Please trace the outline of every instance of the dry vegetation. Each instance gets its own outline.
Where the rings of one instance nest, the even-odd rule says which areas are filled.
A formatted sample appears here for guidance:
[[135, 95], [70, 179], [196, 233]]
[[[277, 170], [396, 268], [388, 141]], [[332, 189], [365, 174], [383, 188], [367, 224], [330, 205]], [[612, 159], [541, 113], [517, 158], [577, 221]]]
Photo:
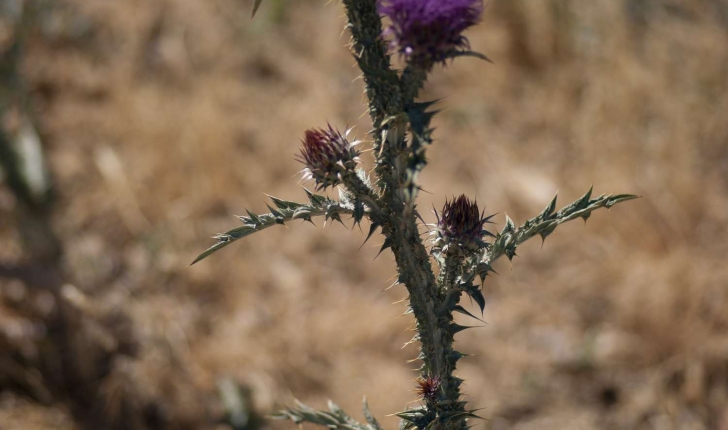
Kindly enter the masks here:
[[[341, 5], [319, 1], [269, 1], [252, 23], [248, 18], [250, 2], [227, 0], [94, 1], [63, 0], [28, 40], [23, 68], [46, 145], [57, 192], [50, 219], [64, 249], [53, 288], [33, 284], [36, 277], [0, 280], [0, 429], [100, 429], [215, 428], [224, 415], [215, 382], [225, 376], [250, 389], [258, 411], [267, 412], [295, 397], [319, 407], [330, 397], [347, 410], [357, 411], [363, 394], [387, 428], [396, 428], [396, 417], [385, 417], [415, 400], [412, 368], [415, 347], [400, 348], [411, 337], [409, 316], [401, 317], [403, 288], [382, 291], [395, 271], [392, 259], [369, 243], [359, 250], [364, 234], [336, 226], [293, 225], [256, 235], [191, 268], [187, 264], [211, 242], [209, 235], [232, 227], [245, 208], [265, 211], [263, 192], [296, 201], [306, 197], [296, 185], [298, 139], [306, 128], [325, 124], [356, 124], [358, 137], [366, 134], [361, 82], [346, 50]], [[569, 202], [594, 185], [596, 192], [631, 192], [645, 197], [560, 229], [545, 242], [526, 245], [511, 265], [503, 260], [485, 287], [487, 326], [459, 335], [460, 350], [475, 355], [461, 362], [466, 394], [487, 420], [474, 424], [489, 429], [728, 429], [728, 41], [728, 2], [721, 0], [518, 0], [491, 0], [484, 23], [468, 34], [473, 47], [496, 61], [494, 66], [467, 58], [436, 72], [428, 87], [428, 97], [446, 97], [436, 121], [437, 139], [424, 177], [423, 207], [440, 206], [446, 196], [462, 193], [477, 197], [492, 212], [506, 212], [518, 222], [540, 211], [557, 190]], [[0, 187], [0, 260], [4, 264], [32, 263], [33, 255], [23, 255], [17, 226], [22, 215], [9, 189]]]

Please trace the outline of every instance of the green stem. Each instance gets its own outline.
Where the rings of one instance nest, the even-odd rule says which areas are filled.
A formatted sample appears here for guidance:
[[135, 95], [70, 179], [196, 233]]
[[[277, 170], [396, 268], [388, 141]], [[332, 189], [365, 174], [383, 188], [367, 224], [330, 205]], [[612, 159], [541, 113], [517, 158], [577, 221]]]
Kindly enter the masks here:
[[[381, 38], [382, 28], [381, 19], [377, 11], [376, 0], [344, 0], [356, 58], [363, 73], [369, 105], [369, 111], [373, 121], [374, 152], [378, 156], [375, 170], [380, 180], [383, 232], [391, 243], [399, 273], [400, 281], [404, 283], [410, 296], [410, 304], [416, 320], [419, 339], [421, 343], [422, 377], [439, 377], [441, 386], [448, 397], [439, 403], [448, 405], [446, 409], [463, 409], [463, 404], [459, 400], [458, 382], [452, 378], [452, 335], [449, 330], [451, 315], [441, 319], [437, 312], [443, 299], [430, 264], [429, 255], [420, 237], [413, 208], [414, 193], [407, 194], [407, 182], [417, 185], [415, 179], [406, 173], [416, 171], [408, 167], [413, 164], [411, 160], [406, 161], [407, 166], [402, 166], [400, 160], [404, 146], [407, 108], [414, 107], [415, 99], [425, 79], [425, 71], [409, 68], [400, 80], [391, 68], [385, 45]], [[431, 421], [438, 417], [439, 410], [434, 411], [431, 404], [427, 414]]]

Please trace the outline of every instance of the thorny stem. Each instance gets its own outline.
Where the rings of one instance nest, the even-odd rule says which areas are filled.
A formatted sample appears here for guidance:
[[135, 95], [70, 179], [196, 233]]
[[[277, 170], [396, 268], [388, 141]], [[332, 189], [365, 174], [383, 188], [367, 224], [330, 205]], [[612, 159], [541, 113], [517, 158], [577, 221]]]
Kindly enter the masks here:
[[405, 91], [404, 96], [404, 101], [411, 103], [416, 99], [426, 80], [427, 72], [426, 68], [412, 65], [408, 65], [402, 73], [401, 83]]
[[459, 391], [452, 378], [452, 368], [448, 355], [451, 351], [452, 337], [447, 326], [452, 319], [451, 315], [439, 319], [436, 311], [443, 297], [438, 288], [427, 251], [419, 235], [414, 211], [406, 210], [408, 205], [401, 192], [404, 176], [391, 161], [400, 155], [398, 149], [403, 148], [404, 134], [404, 122], [382, 125], [383, 120], [388, 117], [405, 117], [405, 109], [412, 106], [425, 78], [424, 71], [409, 68], [400, 80], [391, 68], [386, 48], [380, 36], [382, 27], [375, 0], [344, 0], [349, 24], [353, 39], [353, 49], [358, 63], [363, 73], [369, 105], [369, 111], [373, 121], [374, 150], [377, 155], [377, 167], [382, 195], [380, 199], [383, 211], [383, 232], [390, 241], [400, 275], [400, 282], [404, 283], [410, 295], [410, 304], [417, 322], [417, 328], [422, 352], [420, 356], [424, 364], [421, 371], [423, 377], [438, 377], [442, 388], [446, 394], [450, 412], [464, 411], [464, 404], [459, 402]]
[[370, 208], [370, 216], [375, 222], [380, 219], [382, 215], [382, 211], [380, 207], [379, 198], [376, 193], [363, 179], [358, 176], [356, 172], [348, 171], [341, 179], [344, 184], [350, 192], [354, 194], [355, 197]]
[[348, 21], [348, 27], [352, 34], [353, 41], [352, 46], [356, 61], [362, 71], [366, 87], [366, 92], [369, 103], [369, 113], [375, 124], [380, 123], [386, 116], [401, 110], [401, 101], [399, 87], [399, 79], [396, 72], [391, 69], [389, 56], [385, 42], [381, 39], [382, 27], [381, 19], [377, 10], [376, 0], [344, 0]]

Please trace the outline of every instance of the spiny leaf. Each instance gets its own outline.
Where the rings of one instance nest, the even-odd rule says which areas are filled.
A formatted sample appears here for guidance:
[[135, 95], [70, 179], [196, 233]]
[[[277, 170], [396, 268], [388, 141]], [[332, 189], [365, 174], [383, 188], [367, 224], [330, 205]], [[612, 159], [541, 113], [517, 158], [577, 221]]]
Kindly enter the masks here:
[[548, 223], [544, 225], [544, 227], [539, 230], [538, 234], [541, 236], [542, 240], [542, 245], [544, 241], [545, 242], [546, 237], [548, 237], [556, 228], [558, 224], [555, 222], [551, 222], [553, 223]]
[[457, 51], [448, 55], [447, 58], [452, 59], [459, 57], [474, 57], [488, 62], [494, 65], [493, 61], [483, 54], [478, 52], [472, 51]]
[[484, 322], [483, 320], [477, 317], [468, 311], [463, 307], [460, 305], [458, 305], [453, 308], [453, 312], [458, 312], [465, 315], [475, 319], [479, 321]]
[[272, 215], [276, 218], [276, 222], [280, 224], [284, 224], [284, 218], [283, 214], [279, 211], [271, 207], [270, 205], [266, 204], [266, 206], [269, 210]]
[[427, 111], [431, 106], [439, 102], [441, 100], [439, 99], [431, 101], [416, 103], [407, 111], [407, 115], [410, 122], [410, 126], [416, 135], [424, 136], [430, 133], [428, 129], [430, 121], [436, 114], [440, 112], [439, 110]]
[[[579, 218], [586, 219], [594, 211], [600, 208], [609, 208], [618, 203], [638, 198], [638, 196], [628, 194], [608, 195], [603, 195], [591, 200], [592, 188], [580, 198], [558, 211], [544, 218], [543, 214], [552, 212], [551, 206], [555, 203], [554, 199], [545, 210], [516, 229], [510, 218], [506, 216], [506, 225], [501, 233], [496, 238], [484, 255], [481, 261], [476, 267], [481, 268], [483, 264], [490, 266], [495, 260], [505, 254], [510, 260], [515, 256], [517, 247], [521, 244], [534, 236], [539, 235], [544, 239], [554, 231], [558, 225]], [[478, 270], [479, 274], [483, 272]]]
[[414, 423], [417, 419], [421, 418], [425, 415], [426, 411], [423, 407], [418, 407], [420, 408], [415, 408], [400, 412], [395, 413], [394, 415], [400, 418]]
[[379, 423], [373, 415], [370, 410], [366, 397], [363, 397], [363, 404], [362, 408], [363, 410], [363, 414], [371, 430], [384, 430]]
[[287, 419], [299, 424], [306, 422], [325, 426], [331, 429], [350, 430], [372, 430], [372, 427], [360, 423], [353, 419], [330, 400], [328, 404], [330, 411], [316, 410], [305, 405], [296, 399], [294, 408], [289, 407], [272, 416], [276, 419]]
[[477, 287], [471, 285], [463, 287], [463, 288], [466, 293], [477, 303], [481, 311], [481, 314], [483, 314], [485, 305], [485, 299], [481, 291]]
[[369, 232], [367, 235], [366, 239], [364, 239], [364, 243], [361, 244], [363, 247], [365, 242], [366, 244], [367, 242], [372, 236], [377, 229], [377, 227], [381, 227], [380, 225], [375, 222], [372, 222], [372, 225], [369, 226]]
[[488, 273], [493, 272], [491, 273], [499, 274], [489, 265], [491, 264], [487, 264], [480, 262], [476, 264], [476, 271], [478, 275], [481, 279], [481, 283], [485, 282], [486, 276], [487, 278]]
[[344, 225], [342, 220], [338, 212], [336, 207], [331, 207], [331, 206], [326, 209], [325, 220], [326, 221], [330, 220], [329, 219], [340, 222], [343, 226]]
[[346, 421], [352, 418], [342, 410], [342, 409], [331, 400], [327, 400], [327, 405], [330, 411], [337, 416]]
[[513, 245], [507, 246], [504, 251], [506, 256], [509, 260], [510, 261], [512, 261], [513, 257], [517, 256], [516, 251], [516, 246], [514, 243]]
[[291, 201], [288, 201], [266, 194], [267, 197], [273, 201], [274, 205], [279, 209], [283, 210], [288, 209], [295, 209], [301, 206], [305, 206], [303, 204]]
[[258, 10], [262, 2], [262, 0], [255, 0], [254, 3], [251, 16], [251, 20], [254, 17]]
[[319, 207], [325, 204], [328, 199], [324, 196], [323, 196], [316, 194], [305, 188], [304, 189], [304, 190], [312, 205]]
[[469, 326], [463, 326], [455, 323], [451, 323], [449, 326], [449, 330], [452, 335], [473, 327]]
[[303, 206], [294, 210], [291, 216], [291, 219], [303, 219], [307, 221], [311, 221], [311, 216], [314, 211], [310, 206]]
[[[197, 257], [191, 264], [194, 264], [234, 242], [246, 236], [274, 225], [283, 224], [287, 221], [295, 219], [301, 219], [311, 222], [313, 216], [324, 216], [328, 219], [335, 219], [341, 221], [341, 214], [352, 214], [352, 209], [338, 205], [335, 201], [324, 198], [327, 206], [307, 205], [290, 202], [276, 204], [279, 209], [269, 208], [272, 212], [259, 215], [247, 210], [248, 216], [239, 217], [244, 225], [214, 236], [217, 242]], [[315, 197], [311, 200], [318, 201]]]
[[463, 379], [456, 377], [453, 376], [450, 380], [451, 384], [455, 387], [457, 388], [457, 387], [461, 386], [464, 381]]
[[478, 410], [473, 410], [471, 411], [466, 411], [460, 412], [450, 415], [447, 417], [448, 421], [462, 420], [464, 419], [471, 418], [480, 419], [482, 420], [483, 418], [473, 413]]
[[256, 226], [261, 225], [262, 223], [257, 215], [251, 211], [246, 209], [246, 213], [247, 212], [250, 219]]
[[578, 208], [582, 209], [588, 206], [593, 190], [593, 184], [588, 191], [578, 200], [577, 200], [576, 204]]
[[362, 219], [363, 219], [365, 213], [365, 209], [364, 205], [361, 200], [357, 199], [354, 203], [353, 216], [354, 221], [354, 225], [360, 224]]
[[555, 210], [557, 200], [558, 196], [558, 192], [550, 202], [544, 210], [539, 214], [538, 218], [541, 220], [546, 220], [552, 215]]
[[376, 258], [385, 250], [388, 248], [391, 248], [393, 242], [390, 238], [386, 238], [384, 242], [379, 251], [375, 257]]
[[502, 230], [501, 234], [512, 233], [515, 229], [515, 224], [507, 214], [505, 215], [506, 221], [503, 231]]
[[610, 208], [614, 205], [618, 203], [634, 199], [639, 198], [639, 196], [627, 194], [618, 194], [620, 195], [615, 195], [611, 196], [606, 200], [609, 200], [605, 203], [605, 207]]
[[193, 265], [207, 257], [217, 251], [232, 243], [231, 241], [219, 241], [213, 245], [194, 259], [194, 261], [189, 265]]

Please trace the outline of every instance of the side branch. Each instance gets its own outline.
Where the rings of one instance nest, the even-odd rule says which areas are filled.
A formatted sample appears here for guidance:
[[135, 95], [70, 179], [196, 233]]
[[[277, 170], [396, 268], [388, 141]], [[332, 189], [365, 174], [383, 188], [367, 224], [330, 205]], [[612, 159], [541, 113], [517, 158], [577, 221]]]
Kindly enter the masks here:
[[352, 418], [338, 406], [329, 400], [328, 405], [329, 411], [314, 409], [295, 399], [295, 407], [289, 407], [272, 416], [276, 419], [290, 420], [297, 424], [308, 423], [324, 426], [330, 429], [341, 430], [383, 430], [375, 418], [374, 419], [369, 409], [365, 398], [364, 400], [363, 409], [367, 424], [360, 423]]
[[288, 221], [298, 219], [311, 222], [313, 217], [323, 216], [327, 219], [341, 221], [341, 215], [351, 215], [355, 213], [355, 208], [320, 195], [314, 194], [306, 190], [310, 200], [311, 204], [304, 204], [282, 200], [274, 197], [270, 197], [277, 208], [268, 207], [271, 212], [258, 215], [248, 210], [248, 216], [239, 216], [244, 225], [212, 237], [218, 241], [197, 257], [191, 264], [191, 266], [219, 250], [240, 239], [275, 225], [283, 225]]
[[381, 223], [382, 215], [382, 211], [380, 206], [379, 197], [371, 185], [370, 181], [363, 169], [358, 169], [355, 171], [347, 171], [341, 178], [343, 183], [354, 198], [353, 201], [340, 189], [340, 201], [345, 206], [354, 206], [354, 216], [356, 222], [360, 222], [364, 213], [364, 204], [369, 208], [369, 214], [373, 222], [377, 223]]
[[537, 235], [541, 236], [543, 240], [552, 233], [558, 225], [579, 218], [588, 219], [592, 212], [600, 208], [609, 208], [618, 203], [639, 198], [639, 196], [627, 194], [607, 195], [601, 195], [595, 199], [591, 199], [592, 188], [583, 196], [555, 213], [555, 208], [557, 197], [554, 197], [547, 207], [537, 216], [527, 221], [521, 226], [516, 228], [512, 220], [506, 216], [506, 224], [503, 230], [497, 236], [494, 241], [477, 266], [477, 273], [483, 281], [488, 272], [492, 271], [491, 264], [505, 254], [511, 260], [516, 254], [516, 247]]

